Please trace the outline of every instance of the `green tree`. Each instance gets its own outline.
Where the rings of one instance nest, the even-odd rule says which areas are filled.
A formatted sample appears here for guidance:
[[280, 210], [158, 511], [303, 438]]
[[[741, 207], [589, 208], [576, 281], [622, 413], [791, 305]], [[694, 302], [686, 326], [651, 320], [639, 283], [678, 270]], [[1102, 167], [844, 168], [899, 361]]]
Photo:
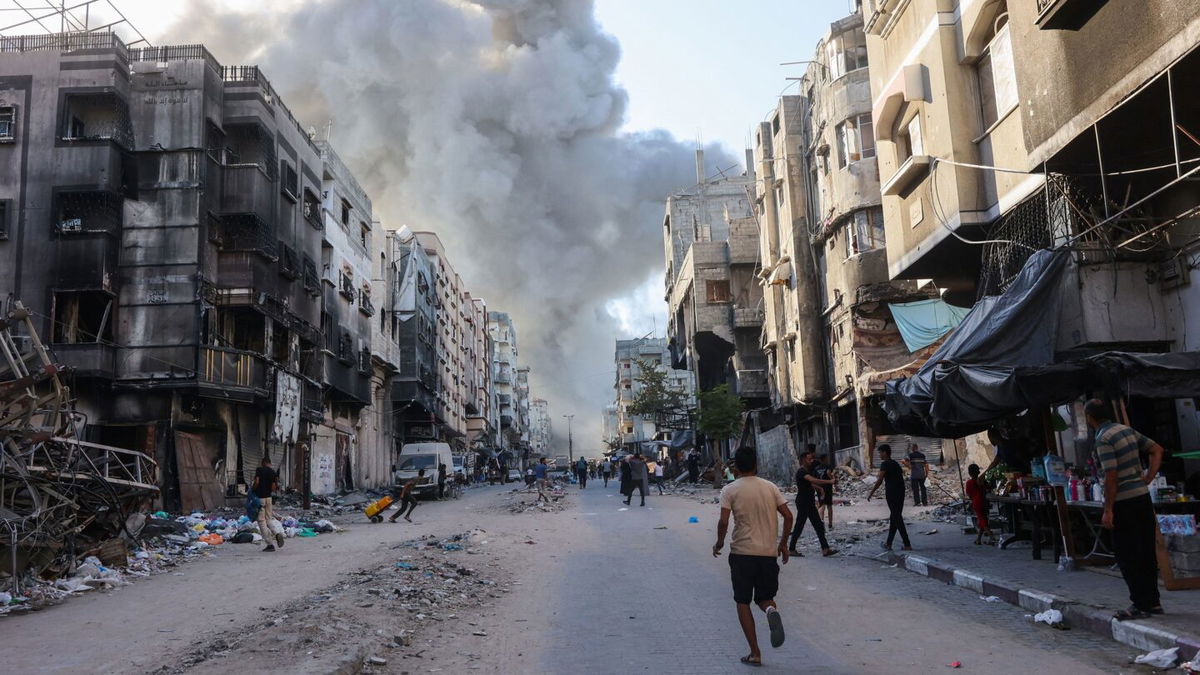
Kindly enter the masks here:
[[635, 379], [641, 386], [626, 410], [629, 414], [641, 417], [656, 417], [685, 408], [687, 404], [687, 396], [684, 390], [668, 381], [666, 370], [658, 364], [639, 359], [635, 361], [639, 369], [639, 374]]
[[698, 430], [713, 440], [723, 441], [735, 437], [741, 428], [744, 403], [742, 399], [729, 391], [728, 385], [723, 384], [699, 394]]

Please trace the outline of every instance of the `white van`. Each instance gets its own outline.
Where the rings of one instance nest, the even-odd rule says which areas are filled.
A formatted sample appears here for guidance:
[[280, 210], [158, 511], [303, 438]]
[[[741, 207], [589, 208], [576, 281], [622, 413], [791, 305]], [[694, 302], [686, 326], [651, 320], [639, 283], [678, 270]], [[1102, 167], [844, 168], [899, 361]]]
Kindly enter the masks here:
[[425, 469], [425, 475], [414, 487], [414, 491], [420, 496], [437, 498], [438, 464], [446, 464], [447, 480], [451, 478], [454, 464], [450, 446], [445, 443], [433, 442], [407, 443], [402, 446], [398, 463], [394, 472], [394, 481], [397, 486], [401, 486], [409, 480], [417, 477], [419, 469]]

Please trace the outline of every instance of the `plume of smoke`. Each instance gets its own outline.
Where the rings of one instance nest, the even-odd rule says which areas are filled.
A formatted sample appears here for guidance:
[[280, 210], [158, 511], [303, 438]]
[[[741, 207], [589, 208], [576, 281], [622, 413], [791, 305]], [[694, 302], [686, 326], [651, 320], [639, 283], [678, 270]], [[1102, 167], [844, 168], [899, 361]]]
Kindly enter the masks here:
[[[613, 343], [619, 327], [604, 305], [662, 272], [662, 202], [671, 192], [695, 183], [693, 150], [664, 132], [626, 134], [619, 132], [628, 96], [612, 79], [620, 54], [618, 43], [596, 24], [591, 0], [333, 0], [221, 13], [197, 4], [171, 34], [179, 41], [203, 41], [227, 64], [239, 59], [260, 64], [299, 119], [318, 126], [332, 118], [331, 141], [372, 196], [378, 218], [389, 228], [434, 229], [444, 238], [451, 261], [474, 295], [486, 298], [491, 309], [510, 312], [517, 325], [521, 361], [532, 367], [532, 395], [549, 399], [553, 416], [574, 411], [584, 449], [599, 448], [601, 407], [612, 398]], [[734, 162], [716, 147], [705, 150], [711, 160], [726, 167]]]

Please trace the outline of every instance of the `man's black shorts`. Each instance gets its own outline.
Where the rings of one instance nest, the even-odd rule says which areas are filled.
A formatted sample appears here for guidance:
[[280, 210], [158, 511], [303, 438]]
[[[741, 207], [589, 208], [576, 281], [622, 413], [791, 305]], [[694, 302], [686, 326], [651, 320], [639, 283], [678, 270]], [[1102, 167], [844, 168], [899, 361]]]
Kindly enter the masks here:
[[734, 554], [729, 554], [729, 562], [735, 602], [739, 604], [761, 603], [773, 600], [778, 590], [778, 579], [779, 567], [775, 557]]

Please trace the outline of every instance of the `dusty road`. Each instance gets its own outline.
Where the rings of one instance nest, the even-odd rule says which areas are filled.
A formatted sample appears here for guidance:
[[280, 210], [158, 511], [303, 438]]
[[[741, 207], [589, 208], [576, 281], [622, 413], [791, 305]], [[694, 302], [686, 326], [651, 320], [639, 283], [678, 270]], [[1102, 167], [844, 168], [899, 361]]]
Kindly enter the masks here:
[[[645, 508], [623, 506], [615, 489], [592, 483], [586, 491], [571, 489], [564, 512], [510, 513], [502, 487], [476, 489], [457, 501], [421, 505], [412, 525], [353, 525], [347, 533], [293, 542], [273, 556], [246, 546], [226, 546], [215, 558], [181, 567], [182, 576], [162, 575], [107, 594], [84, 596], [43, 612], [0, 620], [0, 660], [6, 672], [329, 672], [354, 669], [371, 657], [387, 662], [362, 666], [372, 672], [619, 673], [725, 673], [749, 670], [736, 661], [746, 651], [734, 615], [726, 560], [711, 557], [717, 506], [680, 496], [650, 497]], [[970, 593], [894, 569], [866, 557], [796, 558], [782, 570], [779, 600], [789, 633], [786, 645], [775, 651], [764, 645], [765, 672], [930, 672], [960, 661], [964, 672], [1001, 673], [1033, 665], [1054, 672], [1132, 672], [1127, 649], [1079, 632], [1061, 632], [1029, 624], [1017, 608], [983, 602]], [[402, 543], [427, 534], [441, 538], [482, 528], [461, 550], [421, 549]], [[430, 585], [439, 589], [431, 608], [427, 601]]]

